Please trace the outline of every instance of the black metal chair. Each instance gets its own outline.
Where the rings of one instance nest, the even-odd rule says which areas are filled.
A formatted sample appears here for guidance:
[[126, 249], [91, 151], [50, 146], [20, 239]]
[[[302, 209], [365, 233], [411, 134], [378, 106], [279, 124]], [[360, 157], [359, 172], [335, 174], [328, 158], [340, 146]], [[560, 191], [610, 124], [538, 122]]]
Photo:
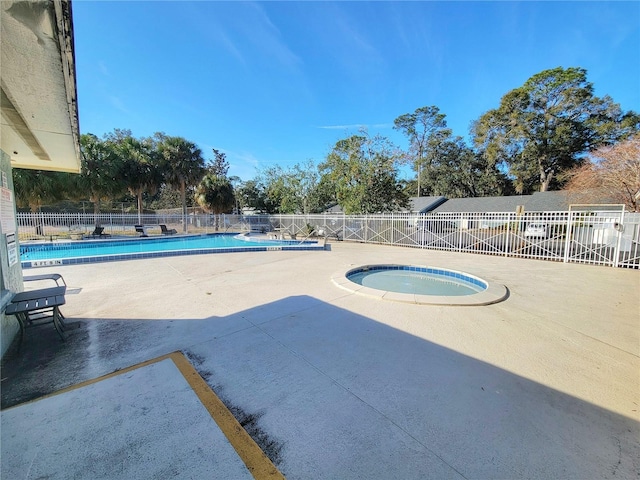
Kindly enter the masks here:
[[148, 235], [144, 226], [142, 225], [135, 225], [135, 231], [141, 234], [140, 237], [148, 237]]
[[177, 234], [177, 230], [173, 229], [167, 229], [167, 228], [165, 224], [160, 224], [160, 229], [161, 227], [162, 234], [167, 235]]
[[109, 234], [103, 233], [104, 231], [104, 227], [98, 226], [96, 226], [93, 232], [90, 234], [92, 238], [96, 238], [96, 237], [100, 238], [104, 238], [112, 236]]

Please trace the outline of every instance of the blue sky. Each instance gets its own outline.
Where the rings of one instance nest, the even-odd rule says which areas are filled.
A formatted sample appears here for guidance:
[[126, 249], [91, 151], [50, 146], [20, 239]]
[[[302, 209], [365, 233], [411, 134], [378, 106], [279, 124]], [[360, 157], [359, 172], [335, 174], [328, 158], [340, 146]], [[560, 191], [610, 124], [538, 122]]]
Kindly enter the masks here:
[[499, 104], [500, 98], [538, 72], [559, 66], [585, 68], [598, 96], [609, 95], [625, 110], [640, 111], [640, 2], [334, 2], [88, 1], [76, 0], [73, 4], [77, 79], [81, 133], [93, 133], [100, 136], [117, 128], [129, 128], [137, 138], [159, 131], [189, 139], [199, 145], [206, 159], [212, 158], [212, 147], [224, 151], [231, 166], [229, 174], [251, 180], [261, 169], [278, 164], [285, 167], [311, 160], [319, 164], [337, 141], [366, 127], [370, 134], [382, 134], [404, 149], [407, 140], [392, 128], [394, 118], [432, 104], [439, 108], [456, 135], [467, 136], [470, 122]]

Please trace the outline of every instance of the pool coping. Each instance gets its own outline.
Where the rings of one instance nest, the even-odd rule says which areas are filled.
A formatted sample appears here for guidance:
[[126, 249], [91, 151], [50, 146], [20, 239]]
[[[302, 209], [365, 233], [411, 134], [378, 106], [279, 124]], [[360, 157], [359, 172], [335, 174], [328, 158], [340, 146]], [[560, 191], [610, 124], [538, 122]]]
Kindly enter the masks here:
[[[333, 274], [331, 280], [337, 287], [355, 294], [383, 300], [424, 305], [457, 306], [478, 306], [489, 305], [506, 300], [509, 295], [508, 290], [505, 286], [468, 273], [441, 267], [407, 264], [374, 264], [370, 265], [352, 265]], [[471, 295], [455, 296], [443, 296], [401, 293], [376, 289], [359, 285], [347, 278], [349, 272], [362, 268], [375, 266], [398, 267], [406, 267], [447, 271], [478, 279], [487, 284], [487, 289]]]

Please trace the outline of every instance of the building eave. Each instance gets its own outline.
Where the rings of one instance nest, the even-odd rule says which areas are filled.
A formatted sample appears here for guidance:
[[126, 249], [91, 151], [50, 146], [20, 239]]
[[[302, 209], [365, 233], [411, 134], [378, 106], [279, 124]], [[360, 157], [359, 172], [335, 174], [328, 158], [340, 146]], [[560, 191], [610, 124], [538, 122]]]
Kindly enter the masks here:
[[24, 168], [78, 173], [80, 169], [79, 128], [72, 14], [71, 2], [67, 0], [39, 0], [35, 1], [2, 1], [0, 13], [2, 38], [1, 79], [1, 149], [10, 156], [12, 168]]

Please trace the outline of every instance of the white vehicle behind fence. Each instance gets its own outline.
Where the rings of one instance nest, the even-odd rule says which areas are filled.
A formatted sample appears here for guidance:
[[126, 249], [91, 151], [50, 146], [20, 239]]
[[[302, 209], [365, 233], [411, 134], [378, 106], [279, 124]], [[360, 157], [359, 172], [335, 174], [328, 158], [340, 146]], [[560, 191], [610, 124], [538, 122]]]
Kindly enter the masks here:
[[527, 225], [524, 234], [525, 238], [526, 237], [547, 238], [549, 236], [549, 232], [548, 228], [546, 224], [536, 223], [531, 223]]

